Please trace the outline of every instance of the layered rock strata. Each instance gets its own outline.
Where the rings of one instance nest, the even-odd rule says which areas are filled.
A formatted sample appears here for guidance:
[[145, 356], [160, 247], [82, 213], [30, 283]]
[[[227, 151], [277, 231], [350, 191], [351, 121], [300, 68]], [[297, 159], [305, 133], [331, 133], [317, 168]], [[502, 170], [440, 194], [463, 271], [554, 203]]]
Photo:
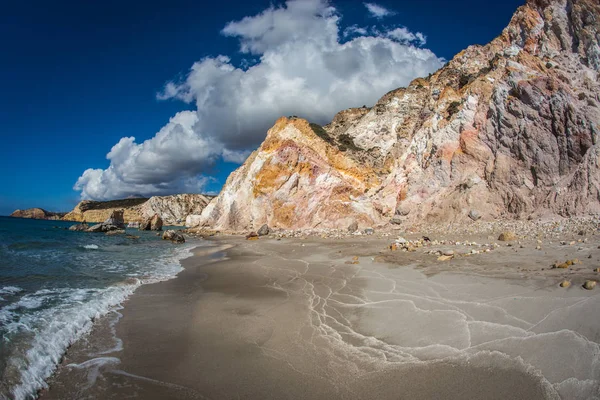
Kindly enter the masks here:
[[200, 214], [205, 206], [209, 203], [213, 197], [199, 194], [179, 194], [170, 196], [156, 196], [149, 198], [141, 198], [118, 200], [101, 202], [85, 200], [79, 203], [72, 211], [65, 215], [64, 220], [74, 221], [101, 222], [107, 219], [113, 211], [123, 210], [125, 223], [142, 223], [155, 215], [159, 216], [166, 225], [179, 225], [183, 224], [189, 214]]
[[190, 220], [194, 225], [233, 231], [254, 230], [266, 223], [273, 228], [345, 228], [356, 223], [361, 227], [386, 225], [391, 222], [402, 225], [436, 222], [458, 222], [471, 223], [500, 218], [533, 218], [539, 216], [573, 216], [600, 212], [600, 148], [597, 143], [600, 130], [600, 4], [592, 0], [532, 0], [517, 10], [507, 28], [488, 45], [469, 47], [430, 77], [415, 80], [407, 87], [389, 92], [372, 107], [346, 110], [339, 113], [330, 124], [322, 127], [297, 118], [280, 118], [268, 132], [265, 141], [227, 181], [220, 195], [204, 209], [201, 215]]

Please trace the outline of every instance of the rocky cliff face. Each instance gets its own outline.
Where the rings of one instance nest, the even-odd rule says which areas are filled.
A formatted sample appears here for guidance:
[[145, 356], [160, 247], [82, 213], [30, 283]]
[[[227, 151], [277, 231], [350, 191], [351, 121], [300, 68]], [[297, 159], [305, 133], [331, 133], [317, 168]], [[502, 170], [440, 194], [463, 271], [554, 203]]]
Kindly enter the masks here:
[[140, 206], [150, 199], [145, 198], [137, 198], [133, 199], [128, 199], [108, 201], [97, 201], [83, 200], [70, 212], [65, 215], [63, 219], [69, 221], [73, 221], [80, 222], [85, 221], [95, 223], [99, 223], [104, 221], [109, 218], [114, 211], [124, 210], [124, 218], [125, 222], [141, 222], [143, 219], [139, 211]]
[[147, 219], [152, 217], [156, 214], [163, 220], [165, 224], [172, 225], [182, 224], [188, 215], [193, 214], [200, 214], [202, 210], [210, 201], [212, 197], [199, 194], [181, 194], [169, 196], [155, 196], [148, 199], [144, 198], [140, 199], [128, 199], [100, 202], [85, 200], [81, 202], [69, 213], [65, 215], [64, 220], [74, 221], [101, 222], [106, 220], [115, 211], [120, 210], [124, 210], [124, 219], [126, 223], [133, 222], [141, 223]]
[[66, 213], [60, 213], [50, 212], [40, 208], [29, 208], [31, 209], [22, 210], [16, 209], [9, 217], [24, 218], [33, 219], [54, 220], [60, 220]]
[[596, 0], [532, 0], [517, 10], [510, 23], [500, 36], [485, 46], [471, 46], [430, 77], [413, 81], [408, 87], [395, 90], [382, 97], [374, 107], [341, 111], [328, 126], [322, 128], [300, 119], [280, 119], [268, 133], [265, 142], [227, 181], [222, 192], [203, 212], [197, 224], [217, 229], [236, 230], [255, 229], [265, 223], [279, 228], [345, 227], [354, 220], [362, 226], [396, 223], [411, 224], [433, 221], [468, 221], [479, 218], [525, 218], [546, 214], [568, 216], [600, 212], [600, 187], [598, 135], [600, 131], [600, 6]]
[[156, 196], [152, 197], [140, 207], [141, 215], [146, 219], [158, 214], [166, 224], [173, 225], [182, 225], [185, 221], [188, 215], [200, 214], [212, 199], [214, 197], [198, 194], [180, 194], [169, 196]]

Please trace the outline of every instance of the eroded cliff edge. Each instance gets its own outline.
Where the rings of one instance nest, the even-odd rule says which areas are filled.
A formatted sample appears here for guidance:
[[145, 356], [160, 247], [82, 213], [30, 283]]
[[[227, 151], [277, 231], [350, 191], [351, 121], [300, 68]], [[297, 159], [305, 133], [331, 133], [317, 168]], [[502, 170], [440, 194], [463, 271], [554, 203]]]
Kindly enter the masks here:
[[101, 222], [109, 218], [113, 211], [120, 210], [124, 210], [124, 220], [126, 223], [133, 222], [141, 222], [157, 214], [161, 217], [165, 224], [172, 225], [183, 225], [188, 215], [195, 214], [200, 214], [213, 197], [211, 196], [199, 194], [178, 194], [169, 196], [154, 196], [150, 198], [137, 198], [108, 201], [97, 201], [83, 200], [70, 212], [64, 216], [63, 220], [74, 221]]
[[220, 195], [205, 208], [194, 224], [215, 229], [238, 231], [255, 229], [265, 223], [276, 228], [344, 228], [355, 221], [362, 226], [384, 225], [391, 222], [413, 224], [445, 221], [452, 222], [500, 218], [525, 218], [546, 215], [564, 216], [583, 215], [600, 211], [600, 187], [598, 138], [600, 118], [600, 5], [594, 0], [532, 0], [518, 9], [501, 35], [486, 46], [470, 46], [434, 74], [386, 94], [371, 108], [350, 109], [340, 112], [328, 126], [320, 127], [298, 118], [282, 118], [270, 129], [264, 142], [228, 179]]

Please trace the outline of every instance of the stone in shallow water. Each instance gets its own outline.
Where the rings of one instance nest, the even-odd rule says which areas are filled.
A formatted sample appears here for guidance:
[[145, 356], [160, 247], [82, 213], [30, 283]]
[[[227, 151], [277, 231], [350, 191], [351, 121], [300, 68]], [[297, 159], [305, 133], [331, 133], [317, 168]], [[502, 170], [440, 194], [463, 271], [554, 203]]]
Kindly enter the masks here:
[[109, 231], [105, 233], [105, 235], [110, 236], [116, 235], [125, 234], [125, 230], [112, 230], [114, 231]]
[[85, 231], [89, 229], [89, 227], [87, 223], [80, 223], [82, 224], [73, 225], [70, 227], [69, 228], [70, 231]]
[[184, 243], [185, 239], [183, 235], [179, 232], [174, 230], [168, 230], [163, 233], [162, 239], [165, 240], [169, 240], [175, 243]]

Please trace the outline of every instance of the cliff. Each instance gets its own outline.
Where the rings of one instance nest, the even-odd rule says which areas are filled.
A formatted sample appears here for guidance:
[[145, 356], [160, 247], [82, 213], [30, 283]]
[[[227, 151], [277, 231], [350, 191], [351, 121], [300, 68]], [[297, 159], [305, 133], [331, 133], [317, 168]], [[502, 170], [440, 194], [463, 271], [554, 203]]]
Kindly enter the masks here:
[[126, 223], [133, 222], [142, 222], [146, 219], [158, 214], [167, 225], [181, 225], [189, 214], [200, 214], [205, 206], [209, 203], [213, 197], [199, 194], [179, 194], [170, 196], [154, 196], [150, 198], [141, 198], [106, 201], [97, 201], [83, 200], [70, 212], [64, 216], [64, 220], [74, 221], [101, 222], [109, 218], [113, 211], [120, 210], [124, 211], [124, 219]]
[[227, 181], [220, 195], [206, 207], [197, 222], [199, 226], [238, 231], [257, 228], [263, 224], [286, 229], [322, 227], [343, 228], [355, 221], [361, 226], [378, 226], [390, 223], [413, 224], [432, 222], [471, 222], [480, 218], [530, 218], [542, 215], [569, 216], [600, 212], [600, 187], [598, 134], [600, 130], [600, 5], [594, 0], [533, 0], [518, 9], [502, 34], [486, 46], [472, 46], [457, 55], [444, 67], [429, 77], [415, 80], [407, 87], [388, 92], [371, 108], [352, 109], [340, 112], [328, 126], [320, 127], [300, 119], [281, 118], [268, 132], [265, 141]]
[[62, 213], [50, 212], [40, 208], [29, 208], [31, 209], [22, 210], [16, 209], [9, 217], [24, 218], [32, 219], [55, 220], [60, 220], [66, 213]]

